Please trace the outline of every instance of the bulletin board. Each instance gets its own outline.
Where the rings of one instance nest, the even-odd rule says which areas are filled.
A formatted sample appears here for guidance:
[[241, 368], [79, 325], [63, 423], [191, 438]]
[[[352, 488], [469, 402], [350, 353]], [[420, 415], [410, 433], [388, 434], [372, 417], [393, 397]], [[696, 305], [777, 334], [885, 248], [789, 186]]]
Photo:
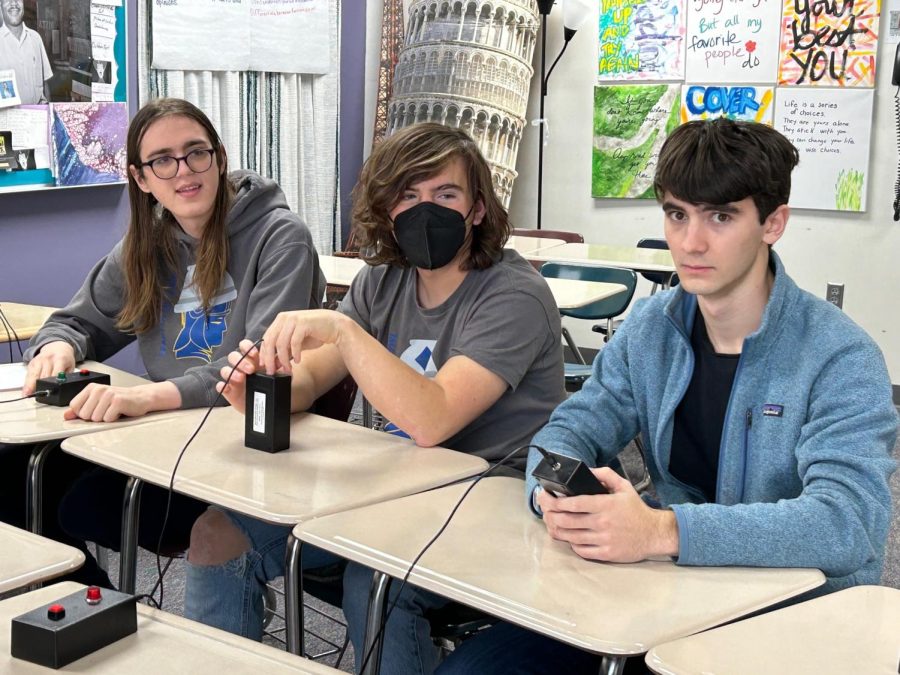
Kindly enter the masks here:
[[592, 196], [596, 198], [653, 198], [652, 177], [658, 153], [669, 132], [686, 121], [722, 116], [772, 125], [793, 142], [800, 154], [800, 164], [793, 172], [791, 207], [864, 212], [866, 205], [880, 0], [600, 0], [593, 134]]
[[[126, 8], [123, 0], [24, 0], [24, 18], [17, 27], [25, 27], [25, 39], [43, 50], [46, 59], [34, 58], [35, 62], [45, 64], [25, 73], [16, 71], [15, 63], [4, 62], [4, 51], [0, 48], [0, 193], [33, 190], [125, 183], [125, 141], [128, 125]], [[9, 28], [0, 26], [0, 40]]]

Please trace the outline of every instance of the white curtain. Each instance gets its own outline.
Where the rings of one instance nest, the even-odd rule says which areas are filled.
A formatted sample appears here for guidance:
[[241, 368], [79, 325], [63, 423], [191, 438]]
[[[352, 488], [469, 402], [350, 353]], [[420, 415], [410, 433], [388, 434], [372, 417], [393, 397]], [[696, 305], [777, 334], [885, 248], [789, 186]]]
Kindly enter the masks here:
[[153, 0], [138, 0], [138, 68], [140, 104], [157, 97], [168, 96], [187, 99], [205, 111], [218, 130], [228, 153], [229, 167], [250, 169], [276, 180], [284, 191], [290, 205], [311, 228], [319, 253], [331, 254], [340, 243], [340, 218], [338, 193], [339, 163], [338, 141], [340, 49], [340, 0], [329, 0], [332, 72], [325, 75], [308, 75], [254, 72], [188, 71], [155, 70], [150, 67], [152, 56], [151, 14]]

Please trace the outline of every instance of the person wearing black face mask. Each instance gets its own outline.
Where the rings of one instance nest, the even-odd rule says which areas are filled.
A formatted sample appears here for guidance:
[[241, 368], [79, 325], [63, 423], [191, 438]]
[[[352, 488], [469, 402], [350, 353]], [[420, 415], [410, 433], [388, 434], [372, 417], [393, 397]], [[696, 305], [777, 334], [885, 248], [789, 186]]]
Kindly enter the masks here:
[[431, 270], [443, 267], [452, 261], [464, 244], [466, 237], [466, 220], [469, 214], [463, 216], [456, 210], [426, 201], [398, 214], [394, 221], [394, 233], [401, 251], [405, 255], [411, 266], [422, 269]]
[[[235, 408], [243, 408], [245, 375], [256, 370], [293, 372], [293, 409], [304, 410], [322, 393], [351, 373], [367, 400], [389, 421], [389, 431], [411, 437], [419, 446], [441, 445], [496, 461], [513, 448], [527, 443], [565, 396], [559, 314], [549, 288], [532, 266], [514, 251], [502, 248], [511, 231], [507, 216], [494, 192], [490, 171], [474, 142], [462, 131], [431, 123], [400, 130], [377, 146], [364, 167], [353, 197], [354, 233], [369, 265], [359, 273], [339, 309], [284, 313], [268, 328], [259, 354], [245, 341], [240, 352], [251, 350], [223, 393]], [[263, 544], [289, 532], [233, 513], [210, 510], [197, 523], [191, 545], [207, 557], [190, 556], [186, 607], [190, 611], [193, 580], [217, 578], [217, 597], [252, 597], [252, 607], [261, 607], [262, 577], [283, 571], [284, 550]], [[422, 611], [447, 603], [445, 599], [408, 587], [400, 598], [385, 632], [383, 672], [430, 673], [438, 663]], [[351, 564], [345, 577], [344, 607], [351, 637], [360, 652], [371, 571]], [[255, 638], [261, 633], [261, 618], [228, 616], [206, 596], [203, 613], [187, 611], [190, 617]], [[230, 565], [252, 549], [261, 553], [246, 560], [265, 559], [258, 565]], [[218, 573], [223, 567], [246, 569], [244, 577]], [[242, 354], [234, 352], [230, 363], [236, 363]]]

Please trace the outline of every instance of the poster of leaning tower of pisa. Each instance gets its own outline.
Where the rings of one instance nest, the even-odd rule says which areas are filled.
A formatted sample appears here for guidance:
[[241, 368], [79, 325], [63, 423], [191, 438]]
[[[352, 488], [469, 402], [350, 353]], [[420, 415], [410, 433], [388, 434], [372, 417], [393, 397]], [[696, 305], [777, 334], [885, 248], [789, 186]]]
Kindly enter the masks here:
[[525, 115], [533, 69], [531, 65], [539, 24], [535, 0], [462, 0], [417, 0], [410, 5], [405, 41], [394, 72], [392, 96], [389, 103], [387, 133], [420, 122], [435, 122], [462, 129], [475, 139], [491, 167], [495, 190], [504, 206], [508, 206], [515, 177], [516, 158], [526, 122]]

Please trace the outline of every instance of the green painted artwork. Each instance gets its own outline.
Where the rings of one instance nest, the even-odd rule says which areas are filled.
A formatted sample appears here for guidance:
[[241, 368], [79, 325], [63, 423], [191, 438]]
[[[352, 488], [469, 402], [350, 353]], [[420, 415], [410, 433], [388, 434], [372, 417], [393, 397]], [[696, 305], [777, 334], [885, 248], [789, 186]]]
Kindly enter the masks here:
[[839, 210], [852, 211], [861, 211], [864, 176], [863, 172], [851, 169], [840, 171], [835, 186], [835, 196], [836, 208]]
[[644, 85], [620, 85], [596, 86], [594, 92], [593, 149], [592, 156], [592, 197], [597, 198], [654, 198], [652, 182], [659, 150], [670, 132], [679, 124], [680, 102], [680, 84]]

